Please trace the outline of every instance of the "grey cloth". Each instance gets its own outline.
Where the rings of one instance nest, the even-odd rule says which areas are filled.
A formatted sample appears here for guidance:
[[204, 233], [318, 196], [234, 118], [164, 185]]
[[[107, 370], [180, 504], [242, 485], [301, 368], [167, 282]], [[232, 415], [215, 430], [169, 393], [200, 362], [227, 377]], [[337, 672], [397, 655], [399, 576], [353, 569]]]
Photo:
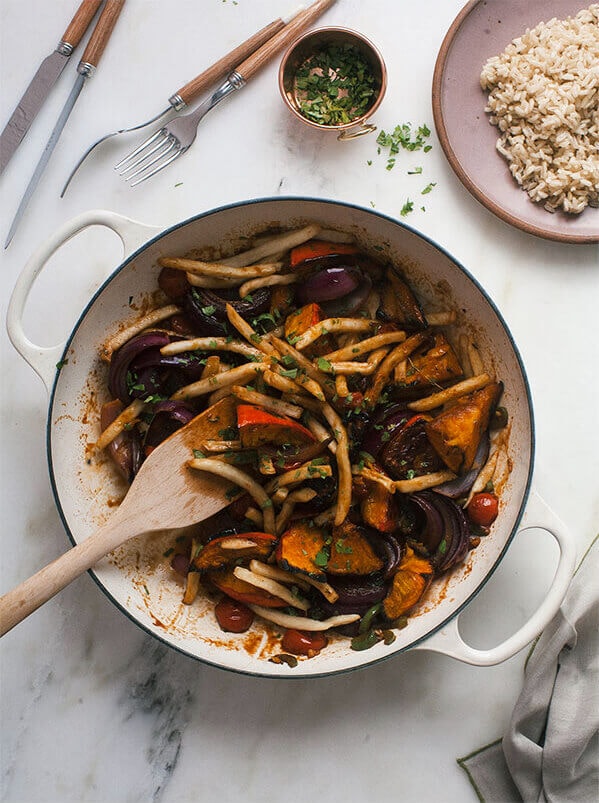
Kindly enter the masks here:
[[573, 578], [561, 608], [535, 644], [526, 664], [523, 688], [515, 706], [507, 732], [503, 738], [457, 761], [466, 772], [480, 800], [489, 803], [597, 803], [599, 799], [599, 535], [593, 541]]

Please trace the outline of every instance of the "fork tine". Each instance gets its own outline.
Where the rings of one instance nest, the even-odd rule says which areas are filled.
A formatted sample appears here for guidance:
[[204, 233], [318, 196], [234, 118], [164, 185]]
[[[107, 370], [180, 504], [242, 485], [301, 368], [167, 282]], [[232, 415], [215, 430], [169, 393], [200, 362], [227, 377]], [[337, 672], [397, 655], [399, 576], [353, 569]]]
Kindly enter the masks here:
[[164, 144], [167, 145], [161, 149], [150, 161], [144, 160], [142, 164], [139, 165], [138, 169], [126, 176], [126, 180], [129, 181], [135, 178], [139, 175], [143, 173], [157, 163], [161, 162], [168, 157], [171, 152], [178, 149], [179, 145], [177, 140], [173, 139]]
[[117, 170], [130, 160], [134, 158], [139, 154], [147, 147], [151, 145], [154, 141], [161, 137], [163, 129], [158, 129], [154, 134], [149, 137], [143, 142], [132, 152], [126, 155], [119, 163], [115, 165], [114, 169]]
[[136, 181], [132, 182], [130, 186], [134, 187], [146, 180], [160, 171], [173, 161], [183, 154], [186, 150], [179, 148], [173, 153], [163, 162], [155, 166], [151, 171], [140, 176]]
[[[127, 179], [132, 177], [131, 172], [143, 165], [155, 154], [157, 154], [149, 164], [153, 164], [156, 159], [161, 157], [162, 153], [169, 149], [172, 141], [170, 137], [164, 136], [155, 143], [153, 147], [139, 155], [139, 157], [133, 162], [120, 171], [119, 175], [124, 176], [129, 173]], [[143, 169], [149, 165], [147, 164], [140, 169]]]

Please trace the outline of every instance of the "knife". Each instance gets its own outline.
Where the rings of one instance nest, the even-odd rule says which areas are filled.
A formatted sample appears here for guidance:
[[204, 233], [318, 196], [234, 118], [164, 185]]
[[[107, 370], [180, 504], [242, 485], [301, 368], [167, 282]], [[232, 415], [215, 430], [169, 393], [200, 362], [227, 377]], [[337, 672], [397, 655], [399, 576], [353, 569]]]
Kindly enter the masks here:
[[74, 106], [85, 83], [93, 74], [103, 53], [125, 3], [125, 0], [107, 0], [77, 68], [78, 75], [70, 94], [57, 121], [36, 168], [23, 196], [14, 218], [5, 243], [5, 249], [10, 244], [18, 225], [46, 167]]
[[53, 53], [44, 59], [18, 104], [0, 136], [0, 176], [27, 132], [49, 93], [68, 62], [69, 58], [88, 28], [103, 0], [83, 0]]

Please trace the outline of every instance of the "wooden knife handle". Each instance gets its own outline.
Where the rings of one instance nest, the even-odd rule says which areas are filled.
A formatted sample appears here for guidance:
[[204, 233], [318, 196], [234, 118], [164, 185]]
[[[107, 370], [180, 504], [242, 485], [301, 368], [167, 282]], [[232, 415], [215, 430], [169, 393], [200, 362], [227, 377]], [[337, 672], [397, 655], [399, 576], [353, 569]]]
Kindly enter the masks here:
[[118, 19], [125, 4], [125, 0], [106, 0], [106, 3], [83, 54], [80, 64], [89, 64], [96, 68], [103, 53]]
[[83, 0], [74, 16], [69, 24], [62, 37], [61, 42], [71, 45], [73, 49], [75, 49], [89, 26], [103, 0]]
[[236, 66], [264, 44], [283, 28], [285, 24], [283, 20], [279, 18], [263, 28], [182, 87], [176, 94], [187, 105], [218, 81], [226, 77]]
[[315, 0], [306, 10], [302, 11], [277, 34], [239, 65], [237, 66], [236, 71], [241, 77], [247, 81], [276, 55], [298, 37], [300, 33], [331, 6], [337, 0]]

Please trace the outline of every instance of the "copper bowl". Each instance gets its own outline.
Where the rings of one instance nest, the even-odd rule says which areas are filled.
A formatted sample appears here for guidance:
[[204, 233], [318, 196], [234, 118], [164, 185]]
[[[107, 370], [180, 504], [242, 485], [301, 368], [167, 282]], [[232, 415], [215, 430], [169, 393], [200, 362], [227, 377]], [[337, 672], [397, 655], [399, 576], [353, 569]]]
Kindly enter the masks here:
[[[351, 139], [376, 130], [376, 126], [365, 121], [378, 109], [386, 92], [387, 80], [387, 70], [381, 54], [374, 44], [361, 34], [348, 29], [337, 27], [326, 27], [307, 32], [293, 42], [284, 55], [279, 68], [279, 88], [284, 102], [295, 117], [305, 124], [317, 130], [336, 131], [340, 140]], [[368, 63], [374, 80], [375, 92], [373, 101], [366, 112], [346, 123], [335, 125], [319, 124], [307, 118], [301, 111], [301, 105], [295, 87], [295, 81], [298, 71], [311, 56], [326, 49], [331, 45], [352, 45]]]

